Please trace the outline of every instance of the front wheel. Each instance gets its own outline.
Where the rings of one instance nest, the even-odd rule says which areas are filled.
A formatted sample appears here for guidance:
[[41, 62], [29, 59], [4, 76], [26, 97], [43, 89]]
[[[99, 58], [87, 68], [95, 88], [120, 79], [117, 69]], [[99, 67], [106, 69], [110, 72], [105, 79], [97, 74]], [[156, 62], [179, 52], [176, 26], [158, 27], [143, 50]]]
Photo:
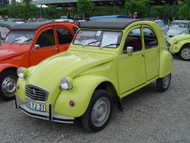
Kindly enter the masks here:
[[158, 91], [162, 92], [166, 91], [169, 87], [171, 83], [171, 74], [168, 75], [162, 78], [157, 79], [156, 83], [156, 87]]
[[14, 98], [14, 94], [16, 90], [16, 85], [17, 77], [15, 72], [10, 70], [6, 71], [5, 71], [0, 74], [0, 92], [1, 96], [5, 99], [12, 99]]
[[111, 96], [106, 92], [108, 91], [103, 90], [99, 89], [101, 90], [96, 90], [92, 98], [89, 106], [85, 114], [82, 116], [81, 121], [84, 128], [88, 131], [96, 132], [102, 130], [108, 123], [111, 116], [112, 110], [112, 101]]
[[187, 60], [185, 61], [190, 60], [190, 47], [185, 47], [180, 51], [180, 55], [181, 59], [185, 60]]

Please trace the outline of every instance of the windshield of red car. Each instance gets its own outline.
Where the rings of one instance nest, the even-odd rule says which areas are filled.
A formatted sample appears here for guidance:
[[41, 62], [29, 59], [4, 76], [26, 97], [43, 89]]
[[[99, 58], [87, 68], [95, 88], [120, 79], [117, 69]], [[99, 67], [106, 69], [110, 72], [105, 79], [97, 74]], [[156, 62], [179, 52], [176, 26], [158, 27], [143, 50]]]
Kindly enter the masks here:
[[100, 47], [113, 48], [117, 48], [120, 42], [122, 33], [121, 31], [108, 31], [92, 30], [80, 30], [75, 37], [74, 42], [73, 40], [73, 44], [85, 46], [91, 46]]
[[5, 43], [9, 43], [22, 44], [30, 44], [32, 41], [34, 34], [34, 32], [26, 31], [14, 31], [10, 32], [7, 36], [5, 40]]

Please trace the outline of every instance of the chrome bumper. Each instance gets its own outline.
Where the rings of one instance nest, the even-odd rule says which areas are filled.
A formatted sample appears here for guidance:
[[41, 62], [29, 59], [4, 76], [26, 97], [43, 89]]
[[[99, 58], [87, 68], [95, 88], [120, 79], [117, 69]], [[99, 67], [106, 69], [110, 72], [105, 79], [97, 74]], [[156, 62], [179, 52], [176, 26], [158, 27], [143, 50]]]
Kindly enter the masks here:
[[44, 112], [34, 111], [29, 108], [28, 109], [28, 105], [27, 107], [25, 102], [25, 104], [20, 104], [18, 99], [16, 95], [15, 102], [15, 104], [17, 109], [21, 109], [21, 111], [28, 115], [28, 116], [40, 119], [47, 120], [55, 122], [62, 123], [73, 124], [75, 119], [71, 117], [67, 117], [56, 115], [53, 114], [53, 109], [51, 104], [49, 104], [49, 112]]

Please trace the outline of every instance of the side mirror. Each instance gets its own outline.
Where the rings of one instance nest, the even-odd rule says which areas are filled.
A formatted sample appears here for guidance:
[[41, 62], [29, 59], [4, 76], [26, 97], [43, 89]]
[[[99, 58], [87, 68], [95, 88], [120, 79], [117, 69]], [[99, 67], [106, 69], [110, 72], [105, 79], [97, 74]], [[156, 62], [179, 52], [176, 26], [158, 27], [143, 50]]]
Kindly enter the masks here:
[[134, 50], [135, 49], [131, 46], [127, 46], [126, 50], [123, 51], [123, 53], [128, 53], [126, 54], [132, 55], [132, 54]]

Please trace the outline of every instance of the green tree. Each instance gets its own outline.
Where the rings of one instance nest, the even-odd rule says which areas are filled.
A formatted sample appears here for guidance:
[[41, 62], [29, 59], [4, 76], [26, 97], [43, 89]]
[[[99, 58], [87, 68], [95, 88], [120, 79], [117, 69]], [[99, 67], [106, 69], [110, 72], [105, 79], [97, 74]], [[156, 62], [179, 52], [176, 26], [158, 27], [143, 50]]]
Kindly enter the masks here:
[[90, 1], [92, 0], [78, 0], [77, 4], [77, 8], [78, 16], [83, 17], [81, 18], [86, 18], [92, 15], [93, 10], [94, 8], [94, 4]]
[[184, 0], [184, 3], [180, 4], [179, 6], [178, 17], [181, 19], [190, 19], [190, 15], [189, 11], [190, 7], [190, 0]]
[[127, 0], [125, 3], [125, 7], [128, 14], [134, 14], [136, 11], [138, 14], [138, 16], [143, 17], [147, 16], [149, 15], [150, 1], [151, 0]]

